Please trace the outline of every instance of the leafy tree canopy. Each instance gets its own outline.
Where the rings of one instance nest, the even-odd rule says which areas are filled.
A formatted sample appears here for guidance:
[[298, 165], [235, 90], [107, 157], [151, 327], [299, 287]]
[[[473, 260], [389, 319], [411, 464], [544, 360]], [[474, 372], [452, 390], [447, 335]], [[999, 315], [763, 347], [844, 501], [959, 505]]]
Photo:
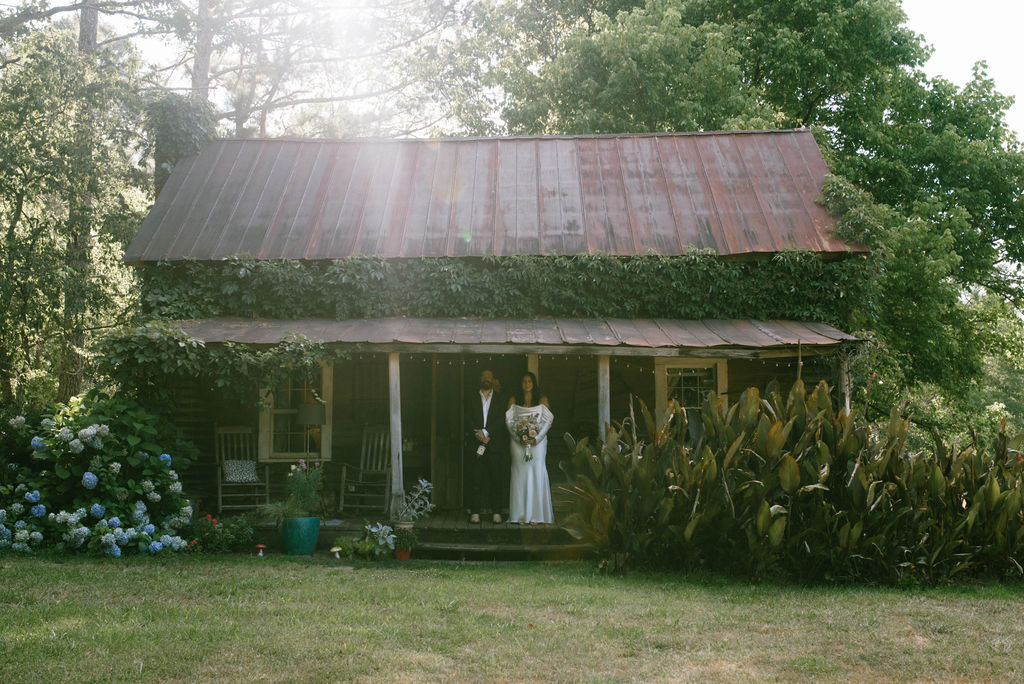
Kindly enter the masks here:
[[965, 88], [925, 76], [920, 68], [930, 51], [923, 38], [904, 27], [905, 15], [896, 0], [794, 0], [786, 3], [755, 0], [648, 0], [644, 2], [554, 3], [543, 0], [494, 0], [478, 4], [474, 22], [460, 40], [451, 42], [452, 56], [483, 87], [450, 109], [454, 118], [471, 111], [476, 117], [461, 120], [471, 130], [529, 134], [592, 133], [810, 126], [815, 130], [836, 179], [825, 195], [847, 236], [872, 246], [875, 277], [852, 324], [875, 335], [883, 357], [871, 356], [876, 368], [884, 366], [902, 386], [938, 385], [954, 396], [983, 373], [987, 357], [1014, 352], [1014, 335], [997, 332], [1021, 327], [1017, 312], [1024, 298], [1019, 266], [1024, 250], [1023, 217], [1024, 153], [1003, 120], [1011, 99], [1000, 94], [980, 64]]

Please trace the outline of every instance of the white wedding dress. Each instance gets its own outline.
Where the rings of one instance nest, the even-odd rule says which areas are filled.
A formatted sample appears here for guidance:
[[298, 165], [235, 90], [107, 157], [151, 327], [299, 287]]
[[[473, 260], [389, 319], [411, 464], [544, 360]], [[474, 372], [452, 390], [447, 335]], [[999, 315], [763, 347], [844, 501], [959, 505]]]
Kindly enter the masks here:
[[[512, 406], [506, 413], [506, 424], [511, 436], [510, 454], [511, 458], [510, 491], [510, 508], [509, 523], [553, 523], [553, 513], [549, 481], [546, 465], [547, 433], [553, 423], [553, 415], [546, 405], [540, 404], [532, 407]], [[538, 425], [537, 444], [530, 446], [531, 460], [526, 460], [527, 448], [515, 434], [515, 425], [525, 417], [533, 417]]]

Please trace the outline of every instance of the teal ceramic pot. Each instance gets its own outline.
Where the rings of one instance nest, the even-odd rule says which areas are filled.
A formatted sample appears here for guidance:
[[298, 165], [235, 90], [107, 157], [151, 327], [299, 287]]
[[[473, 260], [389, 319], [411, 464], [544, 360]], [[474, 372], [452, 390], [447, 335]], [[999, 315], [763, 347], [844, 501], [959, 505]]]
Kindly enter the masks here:
[[301, 518], [285, 518], [282, 522], [281, 533], [284, 550], [288, 555], [305, 555], [312, 554], [316, 547], [319, 535], [320, 521], [319, 517], [305, 517]]

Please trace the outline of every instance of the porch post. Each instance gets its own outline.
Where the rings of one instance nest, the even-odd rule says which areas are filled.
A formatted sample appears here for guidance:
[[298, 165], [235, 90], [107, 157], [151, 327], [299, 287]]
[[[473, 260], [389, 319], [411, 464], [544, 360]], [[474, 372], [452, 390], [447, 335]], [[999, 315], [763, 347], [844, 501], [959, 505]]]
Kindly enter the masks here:
[[849, 413], [851, 409], [850, 406], [851, 393], [850, 372], [850, 365], [848, 357], [844, 355], [840, 359], [840, 387], [843, 398], [845, 411]]
[[606, 355], [600, 355], [598, 358], [598, 409], [599, 433], [602, 440], [606, 438], [606, 428], [610, 421], [610, 357]]
[[399, 353], [391, 352], [388, 357], [391, 458], [391, 499], [389, 503], [389, 511], [392, 516], [396, 515], [404, 494], [402, 451], [400, 373]]

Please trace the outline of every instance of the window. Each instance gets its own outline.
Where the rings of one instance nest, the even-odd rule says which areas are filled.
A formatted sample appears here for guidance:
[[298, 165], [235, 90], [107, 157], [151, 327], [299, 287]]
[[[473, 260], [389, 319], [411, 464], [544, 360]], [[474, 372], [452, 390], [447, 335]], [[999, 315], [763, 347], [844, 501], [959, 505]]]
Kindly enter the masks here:
[[667, 400], [686, 408], [700, 408], [708, 391], [717, 391], [716, 367], [679, 368], [667, 368]]
[[[292, 461], [305, 458], [321, 461], [330, 460], [332, 427], [332, 368], [323, 366], [319, 377], [310, 382], [303, 379], [293, 379], [272, 391], [264, 390], [265, 407], [260, 414], [260, 443], [259, 456], [261, 461]], [[306, 425], [299, 422], [299, 408], [304, 405], [320, 405], [316, 397], [323, 400], [325, 424]]]
[[727, 365], [725, 360], [708, 360], [665, 358], [656, 358], [655, 363], [655, 392], [658, 410], [656, 415], [660, 425], [665, 417], [665, 409], [671, 400], [677, 402], [685, 409], [700, 409], [709, 391], [725, 395], [727, 388]]

